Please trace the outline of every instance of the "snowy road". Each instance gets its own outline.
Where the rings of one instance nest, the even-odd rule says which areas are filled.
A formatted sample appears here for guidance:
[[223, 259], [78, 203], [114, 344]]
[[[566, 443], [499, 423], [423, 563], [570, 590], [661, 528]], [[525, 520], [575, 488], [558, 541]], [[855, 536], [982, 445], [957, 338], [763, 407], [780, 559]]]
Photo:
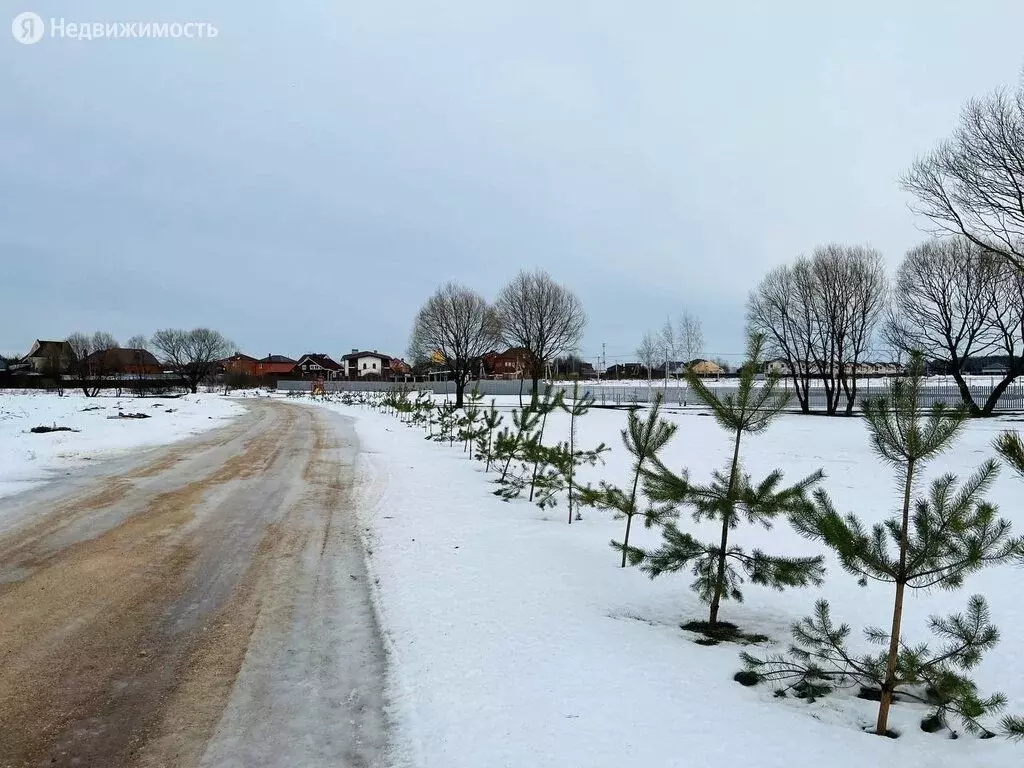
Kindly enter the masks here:
[[0, 766], [321, 766], [372, 766], [383, 760], [386, 735], [383, 698], [385, 657], [373, 611], [358, 529], [350, 497], [357, 444], [350, 420], [331, 412], [275, 402], [252, 401], [246, 414], [227, 426], [168, 448], [148, 450], [32, 491], [0, 500], [0, 743]]

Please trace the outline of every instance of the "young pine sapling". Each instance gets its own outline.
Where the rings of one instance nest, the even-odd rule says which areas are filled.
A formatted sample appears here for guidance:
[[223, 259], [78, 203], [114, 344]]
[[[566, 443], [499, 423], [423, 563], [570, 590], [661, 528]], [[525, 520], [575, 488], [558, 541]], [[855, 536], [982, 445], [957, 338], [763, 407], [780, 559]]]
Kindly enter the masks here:
[[477, 437], [477, 457], [485, 462], [485, 472], [489, 471], [491, 463], [495, 457], [494, 450], [494, 434], [503, 421], [503, 417], [496, 407], [494, 398], [492, 398], [489, 408], [482, 412], [482, 428]]
[[621, 431], [623, 443], [633, 458], [632, 477], [628, 492], [618, 487], [602, 481], [597, 489], [585, 493], [585, 501], [588, 505], [614, 511], [616, 517], [626, 517], [625, 535], [622, 542], [612, 541], [611, 546], [621, 552], [621, 567], [626, 568], [627, 556], [631, 553], [634, 560], [642, 557], [642, 550], [631, 550], [629, 542], [633, 517], [643, 515], [646, 528], [660, 520], [655, 509], [648, 507], [645, 511], [641, 510], [638, 497], [639, 484], [643, 471], [649, 463], [656, 460], [658, 452], [664, 447], [676, 432], [677, 425], [660, 417], [662, 397], [659, 393], [645, 418], [640, 418], [640, 408], [631, 408], [627, 416], [627, 427]]
[[678, 476], [659, 461], [643, 472], [645, 493], [651, 501], [661, 506], [659, 514], [666, 519], [677, 514], [681, 508], [690, 508], [696, 523], [706, 519], [717, 523], [721, 532], [718, 541], [706, 543], [683, 531], [671, 519], [664, 523], [662, 545], [654, 551], [630, 550], [629, 557], [634, 563], [642, 561], [642, 569], [652, 578], [689, 567], [695, 578], [691, 586], [709, 607], [707, 631], [717, 631], [721, 601], [728, 599], [743, 600], [740, 587], [745, 577], [754, 583], [779, 589], [821, 583], [824, 572], [823, 557], [790, 557], [769, 555], [756, 549], [749, 553], [739, 546], [729, 544], [729, 533], [743, 521], [769, 529], [774, 518], [797, 511], [808, 503], [806, 492], [824, 476], [820, 470], [789, 487], [779, 489], [783, 473], [777, 469], [756, 485], [743, 470], [740, 458], [742, 436], [763, 433], [788, 404], [789, 394], [781, 389], [778, 376], [769, 373], [759, 387], [754, 374], [762, 369], [761, 355], [763, 337], [755, 334], [748, 340], [748, 359], [735, 390], [719, 398], [693, 371], [686, 372], [690, 391], [711, 410], [718, 424], [730, 433], [732, 440], [731, 459], [723, 471], [714, 471], [710, 484], [693, 484], [685, 471]]
[[549, 414], [563, 407], [564, 399], [564, 393], [561, 389], [555, 394], [549, 385], [545, 390], [543, 396], [538, 398], [532, 403], [532, 407], [540, 416], [540, 424], [534, 440], [528, 441], [523, 445], [527, 462], [532, 462], [533, 466], [530, 487], [529, 501], [533, 502], [539, 474], [551, 454], [545, 447], [543, 443], [544, 435]]
[[[992, 735], [980, 718], [998, 712], [1006, 703], [1001, 693], [981, 699], [967, 673], [998, 640], [998, 630], [990, 622], [986, 602], [979, 594], [970, 598], [966, 614], [930, 618], [929, 627], [940, 640], [940, 647], [908, 643], [901, 632], [906, 589], [958, 589], [966, 576], [988, 565], [1019, 557], [1024, 548], [1021, 540], [1011, 536], [1011, 523], [998, 517], [996, 507], [984, 499], [999, 470], [994, 460], [987, 461], [962, 485], [950, 473], [933, 480], [926, 494], [914, 496], [925, 465], [952, 445], [966, 423], [967, 411], [936, 404], [925, 415], [919, 409], [924, 367], [921, 355], [915, 355], [908, 378], [893, 382], [887, 395], [866, 401], [863, 408], [872, 448], [880, 460], [894, 469], [900, 504], [894, 515], [868, 529], [854, 514], [841, 515], [823, 489], [816, 491], [813, 502], [792, 517], [798, 531], [833, 548], [843, 567], [865, 586], [869, 580], [894, 585], [890, 627], [865, 629], [868, 640], [886, 648], [877, 655], [855, 655], [845, 646], [850, 627], [833, 625], [827, 601], [819, 601], [814, 615], [796, 624], [790, 655], [760, 659], [744, 654], [746, 668], [761, 679], [786, 681], [825, 688], [858, 684], [878, 691], [879, 703], [874, 732], [887, 735], [890, 709], [896, 696], [934, 705], [930, 721], [948, 728], [947, 717], [954, 714], [969, 731]], [[1001, 728], [1009, 737], [1024, 737], [1024, 718], [1005, 717]]]

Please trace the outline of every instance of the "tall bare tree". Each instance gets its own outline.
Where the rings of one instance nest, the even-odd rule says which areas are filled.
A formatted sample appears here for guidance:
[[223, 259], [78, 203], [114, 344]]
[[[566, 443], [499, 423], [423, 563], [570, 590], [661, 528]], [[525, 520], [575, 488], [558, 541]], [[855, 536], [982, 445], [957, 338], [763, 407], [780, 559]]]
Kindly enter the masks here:
[[214, 372], [219, 361], [231, 355], [235, 348], [234, 344], [228, 340], [217, 331], [205, 328], [197, 328], [192, 330], [164, 329], [155, 332], [151, 340], [152, 347], [164, 357], [164, 361], [175, 373], [179, 375], [193, 393], [197, 393], [199, 384], [210, 377]]
[[128, 339], [124, 346], [127, 349], [148, 350], [150, 345], [148, 338], [142, 334], [137, 334]]
[[66, 340], [71, 347], [76, 361], [76, 371], [83, 393], [89, 398], [97, 395], [104, 379], [110, 372], [109, 368], [113, 356], [103, 354], [106, 350], [119, 348], [117, 340], [108, 332], [97, 331], [91, 334], [80, 332], [73, 333]]
[[670, 318], [667, 318], [659, 333], [658, 341], [662, 348], [665, 361], [665, 375], [666, 385], [671, 372], [671, 363], [674, 362], [677, 356], [679, 346], [679, 338], [675, 327]]
[[545, 364], [560, 356], [576, 351], [579, 346], [587, 318], [580, 302], [574, 293], [565, 286], [554, 281], [543, 269], [531, 272], [523, 270], [501, 290], [495, 304], [504, 340], [511, 345], [522, 347], [530, 353], [533, 398], [537, 398], [539, 378], [543, 375]]
[[783, 363], [783, 371], [792, 383], [802, 413], [809, 413], [810, 366], [806, 363], [811, 357], [811, 344], [810, 321], [808, 310], [810, 299], [801, 295], [801, 291], [806, 287], [796, 269], [789, 265], [782, 265], [771, 270], [751, 293], [747, 302], [747, 323], [749, 335], [762, 335], [765, 339], [765, 350], [769, 356]]
[[455, 407], [462, 407], [465, 388], [472, 375], [478, 371], [482, 356], [498, 342], [501, 336], [497, 314], [484, 298], [470, 289], [453, 282], [448, 282], [437, 290], [420, 309], [415, 319], [410, 341], [409, 355], [413, 360], [428, 359], [437, 352], [443, 357], [455, 383], [456, 391]]
[[986, 97], [969, 101], [962, 112], [959, 125], [951, 137], [931, 152], [919, 158], [902, 178], [902, 186], [917, 198], [916, 210], [931, 219], [937, 231], [962, 235], [978, 246], [992, 251], [1019, 269], [1024, 271], [1024, 83], [1012, 94], [998, 91]]
[[846, 399], [844, 413], [851, 416], [856, 401], [858, 369], [873, 341], [876, 327], [884, 309], [887, 297], [887, 282], [881, 255], [872, 248], [831, 243], [816, 248], [810, 260], [812, 339], [812, 363], [816, 367], [826, 393], [828, 414], [837, 414], [843, 395]]
[[993, 349], [992, 316], [994, 297], [992, 262], [982, 247], [964, 236], [925, 242], [909, 251], [897, 271], [892, 304], [887, 314], [886, 333], [891, 345], [908, 352], [919, 351], [931, 359], [941, 361], [949, 374], [953, 376], [965, 406], [976, 416], [982, 414], [965, 379], [968, 364], [973, 358], [987, 354]]
[[687, 366], [702, 353], [704, 345], [704, 337], [700, 318], [685, 309], [679, 319], [678, 330], [679, 349], [685, 359]]
[[664, 352], [661, 341], [658, 334], [647, 331], [643, 336], [640, 343], [635, 351], [639, 361], [647, 370], [649, 382], [651, 380], [653, 369], [664, 356]]

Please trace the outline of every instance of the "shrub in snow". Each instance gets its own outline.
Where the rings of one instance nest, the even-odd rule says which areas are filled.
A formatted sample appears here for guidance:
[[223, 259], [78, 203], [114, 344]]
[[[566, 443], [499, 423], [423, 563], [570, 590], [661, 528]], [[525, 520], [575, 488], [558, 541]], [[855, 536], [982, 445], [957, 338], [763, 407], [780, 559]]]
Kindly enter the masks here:
[[[713, 631], [717, 625], [720, 605], [724, 599], [743, 600], [740, 587], [745, 580], [779, 589], [821, 583], [824, 572], [822, 557], [790, 557], [769, 555], [756, 549], [749, 553], [741, 547], [729, 544], [729, 533], [743, 521], [770, 528], [773, 520], [808, 506], [807, 491], [824, 476], [820, 470], [789, 487], [781, 487], [782, 473], [776, 470], [757, 484], [743, 470], [740, 458], [742, 436], [762, 433], [788, 404], [789, 394], [780, 389], [778, 376], [769, 375], [759, 387], [755, 381], [755, 371], [761, 370], [762, 336], [754, 335], [748, 340], [748, 361], [744, 366], [737, 389], [719, 398], [691, 370], [686, 373], [691, 392], [711, 409], [718, 424], [732, 435], [732, 458], [723, 470], [714, 472], [708, 484], [693, 484], [685, 470], [677, 475], [660, 462], [643, 471], [645, 493], [652, 502], [660, 506], [658, 514], [664, 520], [662, 546], [654, 550], [629, 549], [628, 554], [652, 578], [689, 568], [695, 579], [690, 586], [709, 607], [708, 629]], [[717, 541], [705, 542], [680, 529], [673, 520], [684, 509], [689, 509], [695, 522], [709, 520], [718, 523], [721, 533]]]
[[[927, 463], [950, 446], [961, 431], [968, 412], [936, 404], [925, 416], [917, 408], [924, 363], [917, 355], [909, 378], [894, 382], [886, 396], [864, 402], [864, 415], [875, 454], [895, 470], [901, 504], [895, 515], [869, 529], [853, 514], [841, 516], [824, 490], [816, 491], [813, 502], [793, 515], [793, 523], [800, 532], [833, 548], [845, 570], [857, 576], [862, 586], [870, 580], [894, 585], [890, 628], [866, 628], [867, 640], [884, 648], [877, 654], [856, 655], [846, 647], [851, 628], [833, 622], [827, 601], [818, 601], [814, 614], [793, 627], [794, 642], [787, 654], [760, 659], [746, 653], [742, 657], [746, 668], [764, 679], [810, 684], [825, 683], [834, 686], [864, 686], [880, 690], [875, 733], [887, 734], [890, 707], [895, 696], [933, 706], [932, 717], [945, 724], [952, 714], [970, 731], [992, 735], [981, 719], [1001, 711], [1007, 700], [999, 693], [983, 697], [967, 674], [1000, 639], [982, 595], [970, 597], [966, 613], [930, 618], [929, 625], [937, 643], [910, 644], [900, 632], [906, 589], [958, 589], [967, 575], [986, 566], [1021, 555], [1024, 541], [1011, 536], [1011, 526], [984, 497], [999, 470], [991, 459], [961, 485], [951, 474], [934, 479], [926, 494], [915, 496], [916, 485]], [[1024, 718], [1004, 717], [999, 727], [1010, 736], [1024, 737]]]
[[663, 397], [658, 394], [645, 419], [639, 416], [640, 408], [631, 408], [627, 416], [627, 427], [621, 431], [623, 443], [633, 458], [631, 483], [628, 491], [603, 481], [598, 488], [585, 492], [583, 501], [587, 504], [601, 509], [612, 510], [618, 518], [626, 518], [625, 534], [622, 542], [612, 541], [611, 546], [621, 552], [621, 567], [626, 568], [627, 557], [632, 553], [633, 560], [642, 558], [642, 550], [630, 549], [629, 540], [633, 518], [638, 515], [644, 518], [645, 528], [661, 520], [657, 508], [648, 506], [642, 510], [638, 501], [638, 486], [643, 471], [648, 463], [656, 460], [658, 452], [664, 447], [675, 433], [678, 425], [659, 417]]

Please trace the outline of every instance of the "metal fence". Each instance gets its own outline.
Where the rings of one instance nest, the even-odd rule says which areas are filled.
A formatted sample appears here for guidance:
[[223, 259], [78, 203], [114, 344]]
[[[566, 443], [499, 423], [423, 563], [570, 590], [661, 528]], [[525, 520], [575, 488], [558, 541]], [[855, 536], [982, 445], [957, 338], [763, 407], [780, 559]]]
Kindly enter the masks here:
[[[580, 382], [580, 392], [590, 392], [597, 404], [605, 406], [626, 406], [648, 404], [661, 394], [666, 404], [679, 406], [696, 405], [695, 399], [688, 387], [674, 384], [669, 386], [656, 382], [649, 385], [623, 386]], [[430, 391], [442, 395], [455, 393], [454, 381], [408, 383], [392, 382], [325, 381], [325, 389], [330, 392], [349, 391], [381, 391], [393, 389]], [[466, 392], [475, 388], [486, 396], [529, 396], [531, 383], [517, 380], [482, 380], [468, 383]], [[953, 381], [943, 380], [925, 383], [920, 402], [921, 407], [928, 407], [937, 402], [956, 404], [961, 402], [960, 392]], [[994, 409], [1001, 412], [1024, 411], [1024, 382], [1014, 382], [1001, 395]], [[889, 379], [864, 379], [858, 381], [858, 403], [867, 397], [882, 394], [888, 387]], [[981, 408], [996, 387], [994, 381], [990, 384], [971, 383], [970, 388], [975, 401]], [[819, 386], [810, 388], [809, 404], [811, 411], [825, 411], [827, 406], [825, 389]], [[283, 391], [306, 392], [311, 391], [312, 381], [278, 381], [278, 388]], [[707, 387], [717, 395], [724, 395], [736, 389], [735, 379], [730, 385], [708, 381]], [[570, 397], [573, 391], [573, 384], [559, 383], [550, 384], [556, 390], [561, 389]], [[793, 392], [789, 406], [795, 410], [799, 408], [799, 401]], [[841, 408], [845, 406], [845, 397], [841, 397]]]

